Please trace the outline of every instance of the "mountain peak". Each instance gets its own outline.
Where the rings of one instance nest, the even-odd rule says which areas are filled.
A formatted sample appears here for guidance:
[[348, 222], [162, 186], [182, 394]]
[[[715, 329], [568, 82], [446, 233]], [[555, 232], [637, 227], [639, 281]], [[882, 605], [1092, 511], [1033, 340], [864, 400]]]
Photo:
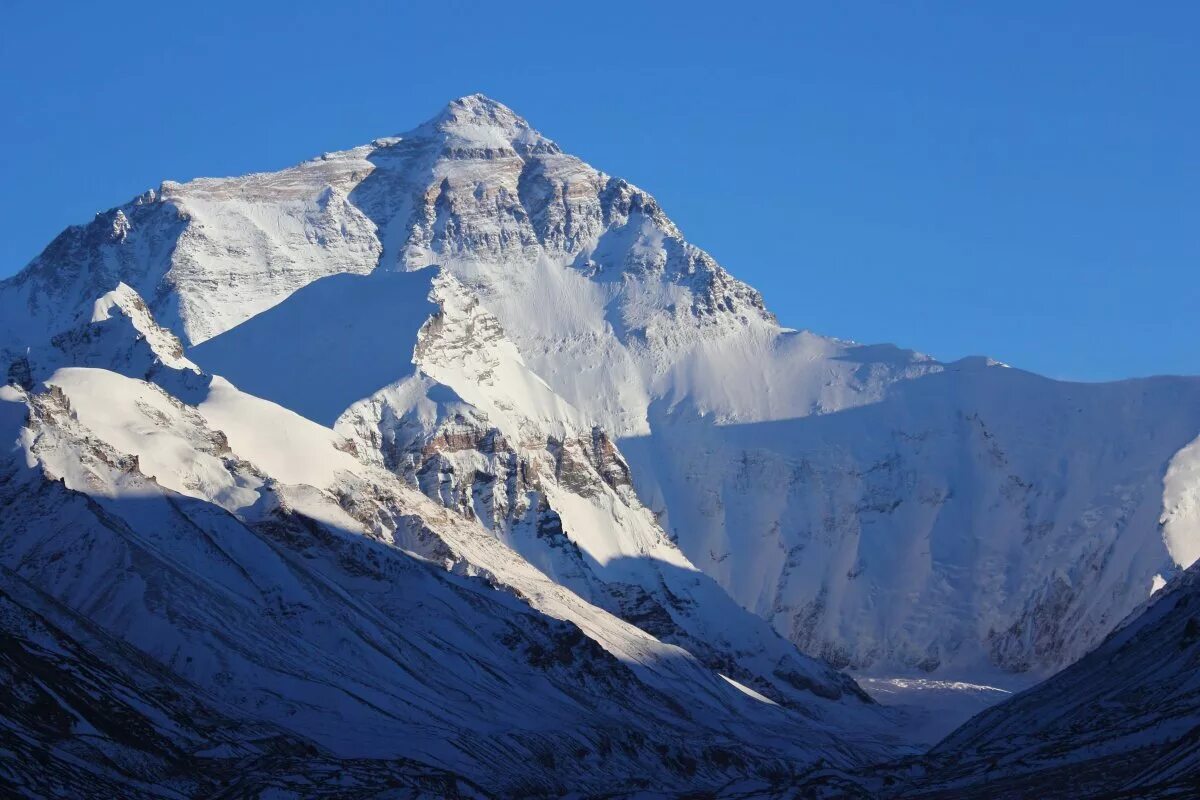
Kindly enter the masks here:
[[501, 114], [516, 118], [518, 117], [509, 107], [500, 102], [481, 93], [476, 92], [459, 97], [450, 101], [442, 112], [448, 113], [454, 110], [465, 109], [475, 113]]
[[522, 150], [534, 145], [551, 145], [551, 141], [531, 127], [528, 122], [505, 105], [481, 93], [473, 93], [452, 100], [436, 115], [411, 133], [412, 136], [433, 136], [444, 138], [450, 146], [475, 148], [482, 147], [501, 147]]

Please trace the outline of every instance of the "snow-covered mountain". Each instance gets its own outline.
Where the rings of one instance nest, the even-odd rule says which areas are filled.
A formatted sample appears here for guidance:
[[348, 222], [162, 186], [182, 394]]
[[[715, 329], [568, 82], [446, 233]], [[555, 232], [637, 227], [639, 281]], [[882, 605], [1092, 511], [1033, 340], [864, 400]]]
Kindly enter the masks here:
[[[0, 284], [0, 370], [8, 371], [2, 442], [16, 444], [0, 472], [0, 562], [17, 589], [22, 642], [59, 639], [118, 673], [129, 651], [196, 691], [182, 693], [216, 717], [301, 742], [321, 759], [407, 759], [474, 792], [622, 791], [642, 785], [710, 788], [741, 777], [797, 775], [817, 762], [847, 768], [896, 755], [905, 730], [841, 671], [999, 682], [1009, 673], [1036, 678], [1076, 660], [1200, 552], [1200, 379], [1165, 378], [1100, 385], [1058, 383], [978, 358], [948, 364], [890, 346], [862, 346], [780, 326], [756, 293], [687, 241], [648, 193], [575, 159], [495, 100], [465, 96], [413, 131], [272, 173], [164, 185], [61, 235], [19, 275]], [[72, 682], [96, 674], [71, 667]], [[88, 714], [63, 700], [66, 716]]]
[[1200, 788], [1200, 567], [1194, 566], [1167, 585], [1091, 654], [1041, 684], [978, 716], [939, 745], [929, 754], [936, 784], [942, 793], [961, 792], [964, 786], [985, 797], [1024, 797], [1035, 791], [1042, 797], [1108, 793], [1140, 798], [1193, 796]]
[[[244, 784], [273, 780], [269, 765], [295, 766], [302, 778], [344, 762], [368, 772], [376, 760], [434, 795], [454, 781], [506, 796], [613, 791], [643, 786], [714, 787], [749, 775], [785, 777], [822, 763], [858, 765], [901, 750], [892, 715], [869, 700], [850, 678], [802, 654], [689, 563], [640, 503], [612, 436], [557, 395], [533, 372], [478, 299], [449, 271], [376, 269], [387, 236], [338, 191], [344, 179], [367, 183], [370, 148], [299, 167], [292, 182], [263, 177], [165, 188], [64, 234], [24, 272], [0, 286], [7, 386], [3, 390], [0, 563], [13, 587], [6, 629], [20, 649], [57, 663], [56, 685], [5, 712], [4, 728], [42, 758], [36, 743], [72, 765], [62, 778], [68, 794], [136, 781], [150, 796], [224, 791], [247, 758], [268, 764], [237, 779]], [[126, 675], [132, 658], [142, 671], [127, 683], [175, 686], [171, 707], [114, 686], [126, 708], [97, 707], [98, 675]], [[48, 702], [66, 722], [48, 731], [21, 708]], [[39, 769], [16, 769], [3, 776], [34, 794], [45, 789]], [[382, 187], [371, 210], [416, 201], [401, 187]], [[183, 708], [201, 709], [217, 723], [175, 731]], [[107, 713], [135, 718], [145, 737], [121, 737]], [[413, 139], [428, 151], [450, 145], [436, 125]], [[256, 742], [268, 736], [285, 740], [292, 762]]]
[[1160, 589], [1089, 654], [1042, 683], [975, 716], [925, 754], [850, 772], [836, 768], [813, 771], [799, 782], [740, 795], [761, 800], [783, 800], [797, 796], [865, 800], [1023, 800], [1031, 797], [1068, 800], [1149, 800], [1153, 798], [1193, 798], [1200, 792], [1200, 564], [1191, 567]]
[[[814, 796], [922, 800], [1021, 800], [1027, 797], [1128, 799], [1196, 797], [1200, 786], [1200, 565], [1193, 566], [1161, 589], [1084, 658], [1035, 687], [976, 716], [925, 755], [849, 774], [831, 768], [804, 781], [801, 790]], [[763, 793], [763, 798], [788, 796], [779, 791]]]

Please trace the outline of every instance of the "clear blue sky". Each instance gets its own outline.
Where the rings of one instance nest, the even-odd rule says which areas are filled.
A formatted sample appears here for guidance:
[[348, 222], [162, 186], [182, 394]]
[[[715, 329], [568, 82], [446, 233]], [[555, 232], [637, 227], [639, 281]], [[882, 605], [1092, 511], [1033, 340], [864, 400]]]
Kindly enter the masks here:
[[981, 352], [1048, 375], [1091, 380], [1158, 373], [1200, 373], [1200, 2], [1029, 2], [589, 3], [343, 2], [63, 3], [0, 0], [0, 221], [0, 277], [17, 271], [60, 231], [167, 179], [267, 170], [410, 128], [455, 97], [479, 90], [509, 105], [569, 151], [651, 190], [692, 240], [760, 290], [785, 324], [863, 341], [891, 341], [948, 359]]

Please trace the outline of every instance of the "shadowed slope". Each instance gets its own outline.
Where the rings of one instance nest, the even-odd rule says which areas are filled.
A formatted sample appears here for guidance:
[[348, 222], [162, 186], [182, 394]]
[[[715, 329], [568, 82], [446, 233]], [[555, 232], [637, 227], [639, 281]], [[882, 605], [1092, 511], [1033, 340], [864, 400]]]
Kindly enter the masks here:
[[410, 273], [378, 272], [368, 275], [333, 275], [308, 284], [277, 305], [189, 350], [189, 356], [206, 370], [221, 375], [249, 393], [272, 401], [323, 425], [331, 426], [348, 406], [414, 371], [412, 355], [419, 330], [439, 309], [429, 299], [433, 269]]

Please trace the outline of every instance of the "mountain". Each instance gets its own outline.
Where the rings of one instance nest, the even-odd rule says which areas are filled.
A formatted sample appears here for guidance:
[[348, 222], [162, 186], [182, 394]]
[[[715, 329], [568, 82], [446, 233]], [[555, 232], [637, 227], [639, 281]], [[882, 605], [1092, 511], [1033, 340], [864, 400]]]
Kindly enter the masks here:
[[312, 743], [271, 724], [251, 721], [233, 708], [216, 706], [195, 686], [54, 602], [7, 569], [0, 572], [0, 612], [4, 621], [0, 652], [3, 710], [0, 714], [0, 742], [5, 754], [0, 773], [7, 796], [147, 798], [193, 796], [215, 797], [258, 796], [271, 790], [292, 791], [309, 797], [346, 796], [349, 792], [391, 789], [399, 797], [478, 798], [485, 794], [454, 775], [408, 760], [332, 759]]
[[[131, 781], [149, 796], [238, 795], [280, 782], [338, 787], [327, 774], [346, 769], [359, 796], [374, 796], [381, 784], [436, 796], [449, 790], [516, 796], [628, 790], [643, 786], [711, 787], [749, 776], [786, 778], [820, 763], [850, 766], [907, 750], [893, 731], [896, 716], [872, 702], [849, 677], [805, 656], [688, 562], [636, 498], [626, 462], [608, 433], [574, 409], [533, 372], [478, 299], [448, 271], [377, 268], [386, 239], [339, 187], [370, 174], [366, 148], [301, 166], [291, 175], [167, 186], [60, 236], [29, 268], [0, 286], [7, 386], [0, 392], [0, 497], [7, 636], [25, 671], [52, 661], [55, 679], [26, 687], [0, 717], [25, 758], [3, 778], [32, 797], [48, 790], [40, 763], [60, 763], [58, 792], [89, 797]], [[386, 146], [428, 155], [457, 146], [442, 121]], [[405, 186], [382, 186], [371, 209], [413, 202]]]
[[[92, 719], [70, 700], [105, 675], [129, 674], [128, 655], [228, 730], [270, 731], [302, 774], [405, 757], [402, 780], [503, 795], [620, 792], [646, 787], [711, 790], [747, 779], [787, 780], [819, 767], [846, 771], [915, 751], [960, 721], [953, 713], [906, 714], [875, 704], [844, 668], [878, 686], [1018, 686], [1054, 672], [1088, 652], [1160, 585], [1200, 556], [1200, 379], [1162, 378], [1107, 384], [1058, 383], [981, 358], [949, 363], [887, 345], [863, 345], [781, 327], [757, 293], [687, 241], [649, 193], [573, 158], [502, 104], [476, 94], [456, 100], [418, 129], [269, 174], [167, 183], [62, 234], [17, 276], [0, 283], [0, 369], [8, 375], [0, 442], [15, 444], [0, 467], [0, 565], [17, 589], [12, 631], [24, 650], [49, 636], [89, 667], [63, 667], [63, 718]], [[156, 792], [217, 744], [204, 727], [170, 753], [151, 740], [128, 743], [97, 782], [132, 775]], [[24, 741], [74, 742], [73, 728], [50, 733], [11, 713], [2, 719]]]
[[[1028, 797], [1138, 799], [1196, 797], [1200, 787], [1200, 565], [1195, 565], [1167, 584], [1085, 657], [1033, 688], [977, 715], [923, 756], [848, 774], [832, 769], [807, 779], [802, 790], [814, 796], [939, 800], [980, 798], [1014, 800]], [[775, 791], [761, 796], [787, 796]]]
[[1034, 791], [1044, 797], [1094, 796], [1157, 797], [1191, 796], [1200, 789], [1200, 568], [1194, 566], [1163, 588], [1142, 610], [1122, 625], [1093, 652], [1040, 685], [980, 715], [937, 746], [929, 756], [937, 795], [966, 797], [968, 788], [984, 797], [1023, 797]]

